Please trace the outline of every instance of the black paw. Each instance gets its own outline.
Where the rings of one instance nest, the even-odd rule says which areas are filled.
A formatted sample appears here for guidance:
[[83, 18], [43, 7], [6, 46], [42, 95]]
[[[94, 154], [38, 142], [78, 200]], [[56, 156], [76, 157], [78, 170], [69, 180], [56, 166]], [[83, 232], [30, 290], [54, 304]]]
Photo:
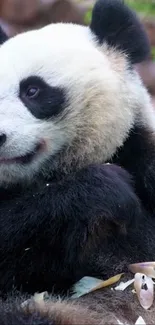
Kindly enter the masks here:
[[103, 216], [105, 220], [111, 221], [115, 223], [124, 223], [136, 222], [142, 214], [141, 205], [137, 196], [135, 193], [130, 175], [126, 171], [120, 167], [116, 165], [110, 164], [106, 164], [102, 165], [96, 165], [90, 166], [79, 172], [78, 178], [81, 188], [79, 203], [79, 209], [81, 209], [81, 215], [87, 215], [89, 219], [94, 216]]

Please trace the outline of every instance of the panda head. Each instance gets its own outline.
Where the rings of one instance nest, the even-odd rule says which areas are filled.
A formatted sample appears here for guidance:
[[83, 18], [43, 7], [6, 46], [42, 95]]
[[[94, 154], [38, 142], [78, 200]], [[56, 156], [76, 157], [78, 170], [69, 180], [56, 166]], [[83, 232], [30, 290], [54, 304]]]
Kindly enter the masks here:
[[[143, 115], [146, 110], [150, 117], [152, 110], [149, 98], [137, 75], [132, 68], [133, 64], [141, 61], [146, 58], [149, 52], [149, 44], [145, 33], [135, 14], [126, 7], [121, 0], [99, 0], [94, 7], [91, 25], [87, 27], [70, 24], [53, 24], [39, 30], [23, 33], [5, 42], [0, 49], [0, 180], [0, 184], [8, 184], [27, 180], [31, 180], [41, 174], [46, 175], [51, 171], [64, 170], [69, 172], [73, 166], [78, 168], [89, 163], [107, 161], [123, 143], [134, 124], [136, 119], [144, 120]], [[151, 124], [152, 119], [147, 117], [145, 123]]]

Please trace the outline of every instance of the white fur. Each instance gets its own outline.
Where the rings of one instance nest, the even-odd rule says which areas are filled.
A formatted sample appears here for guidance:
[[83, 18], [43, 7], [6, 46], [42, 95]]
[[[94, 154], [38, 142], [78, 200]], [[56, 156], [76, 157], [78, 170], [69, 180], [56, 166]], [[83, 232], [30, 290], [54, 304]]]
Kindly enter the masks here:
[[[13, 182], [33, 177], [50, 157], [61, 151], [64, 145], [68, 148], [61, 158], [66, 164], [72, 160], [73, 148], [81, 162], [106, 161], [123, 143], [135, 121], [145, 124], [154, 130], [155, 120], [149, 96], [141, 83], [137, 74], [128, 72], [126, 57], [114, 49], [109, 49], [106, 44], [101, 47], [97, 45], [96, 41], [89, 28], [70, 24], [54, 24], [38, 30], [19, 35], [8, 41], [0, 47], [0, 133], [7, 134], [7, 143], [0, 148], [0, 158], [11, 158], [27, 154], [33, 150], [36, 143], [43, 139], [46, 143], [46, 150], [35, 158], [31, 164], [27, 165], [0, 163], [0, 182]], [[19, 98], [19, 84], [21, 80], [32, 75], [40, 76], [52, 86], [60, 86], [65, 88], [69, 101], [67, 109], [69, 114], [53, 119], [49, 122], [37, 119], [28, 111]]]

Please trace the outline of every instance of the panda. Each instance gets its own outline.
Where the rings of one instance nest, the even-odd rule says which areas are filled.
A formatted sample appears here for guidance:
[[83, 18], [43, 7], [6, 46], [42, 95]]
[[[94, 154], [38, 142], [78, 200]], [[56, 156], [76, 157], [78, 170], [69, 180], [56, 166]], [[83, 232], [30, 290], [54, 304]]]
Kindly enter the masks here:
[[0, 27], [0, 45], [1, 45], [8, 40], [8, 36], [6, 34], [3, 30], [1, 26]]
[[[72, 302], [69, 296], [72, 285], [84, 276], [95, 276], [103, 279], [120, 272], [125, 272], [129, 263], [154, 260], [155, 254], [155, 113], [148, 93], [134, 68], [135, 64], [143, 61], [149, 56], [150, 48], [148, 39], [142, 25], [135, 14], [120, 0], [98, 0], [93, 9], [90, 27], [61, 23], [49, 25], [41, 29], [20, 34], [4, 42], [0, 48], [0, 236], [0, 325], [100, 324], [116, 324], [118, 319], [134, 323], [138, 315], [143, 313], [130, 292], [113, 294], [112, 291], [102, 290]], [[25, 308], [21, 307], [21, 302], [36, 292], [48, 291], [55, 297], [66, 297], [63, 301], [53, 297], [50, 302], [32, 302]], [[148, 324], [154, 323], [155, 312], [153, 308], [151, 312], [146, 313]]]

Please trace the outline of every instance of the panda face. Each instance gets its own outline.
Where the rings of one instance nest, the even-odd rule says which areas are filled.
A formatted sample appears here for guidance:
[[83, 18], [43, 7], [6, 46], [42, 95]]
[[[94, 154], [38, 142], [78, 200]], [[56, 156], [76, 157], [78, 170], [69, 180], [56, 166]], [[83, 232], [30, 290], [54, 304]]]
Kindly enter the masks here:
[[137, 108], [145, 102], [148, 108], [148, 99], [142, 86], [136, 74], [129, 72], [128, 63], [124, 54], [109, 47], [105, 44], [101, 46], [97, 44], [96, 38], [89, 28], [70, 24], [55, 24], [36, 31], [27, 32], [11, 39], [1, 46], [0, 51], [0, 148], [0, 183], [12, 183], [32, 179], [38, 172], [47, 170], [61, 161], [62, 165], [72, 164], [72, 160], [79, 160], [81, 166], [84, 162], [107, 161], [120, 145], [121, 146], [134, 122]]

